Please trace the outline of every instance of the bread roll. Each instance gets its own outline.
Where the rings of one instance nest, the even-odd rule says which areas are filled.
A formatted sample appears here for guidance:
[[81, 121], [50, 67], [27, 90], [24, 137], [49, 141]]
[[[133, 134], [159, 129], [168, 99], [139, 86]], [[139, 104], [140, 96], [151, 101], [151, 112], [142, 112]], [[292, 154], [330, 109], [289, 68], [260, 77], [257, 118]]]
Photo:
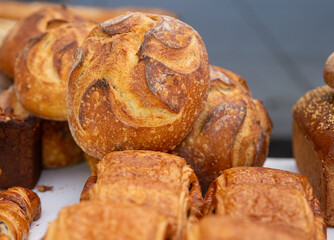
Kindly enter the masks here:
[[222, 173], [224, 169], [239, 166], [262, 166], [267, 156], [269, 145], [269, 136], [271, 135], [272, 123], [269, 116], [261, 102], [253, 99], [245, 80], [236, 74], [224, 69], [214, 66], [210, 66], [210, 91], [204, 108], [199, 117], [196, 121], [192, 130], [175, 150], [180, 156], [185, 158], [187, 162], [194, 170], [201, 184], [202, 190], [206, 191], [210, 183]]
[[203, 218], [196, 224], [187, 231], [187, 240], [252, 240], [256, 239], [267, 240], [299, 240], [314, 239], [313, 237], [309, 237], [302, 231], [295, 231], [288, 227], [282, 227], [272, 226], [268, 224], [251, 221], [252, 220], [244, 217], [240, 218], [234, 217], [229, 217], [221, 215], [210, 215]]
[[325, 220], [328, 226], [334, 226], [334, 178], [333, 174], [334, 170], [333, 153], [333, 149], [334, 135], [333, 131], [334, 127], [334, 89], [327, 86], [323, 86], [308, 92], [298, 100], [293, 109], [293, 155], [296, 160], [298, 168], [301, 174], [307, 176], [310, 182], [313, 187], [318, 198], [325, 216]]
[[28, 240], [29, 228], [32, 221], [39, 219], [41, 212], [41, 203], [39, 198], [37, 194], [30, 190], [25, 188], [19, 187], [13, 187], [5, 191], [0, 192], [0, 239], [21, 240]]
[[26, 41], [43, 33], [47, 30], [49, 23], [55, 20], [66, 20], [76, 18], [76, 17], [61, 7], [56, 7], [52, 8], [44, 8], [28, 16], [21, 21], [19, 21], [13, 26], [8, 34], [3, 41], [0, 50], [0, 69], [4, 72], [11, 77], [14, 77], [14, 71], [15, 59], [18, 52], [23, 46]]
[[333, 88], [334, 88], [334, 53], [332, 53], [328, 58], [325, 65], [324, 70], [324, 79], [327, 85]]
[[205, 198], [204, 214], [220, 214], [235, 217], [245, 217], [249, 218], [253, 221], [265, 223], [278, 227], [282, 226], [291, 228], [298, 232], [302, 231], [307, 237], [307, 239], [326, 239], [326, 225], [324, 224], [323, 217], [318, 200], [315, 196], [313, 190], [306, 177], [295, 173], [275, 169], [250, 167], [238, 167], [225, 170], [210, 186]]
[[165, 153], [149, 151], [135, 151], [128, 150], [109, 153], [97, 164], [85, 185], [81, 196], [81, 200], [95, 200], [110, 201], [116, 203], [133, 203], [140, 206], [145, 206], [157, 211], [168, 219], [168, 223], [171, 225], [172, 239], [182, 239], [188, 222], [192, 223], [201, 216], [202, 200], [200, 187], [197, 179], [192, 169], [186, 164], [185, 160], [179, 157]]
[[86, 201], [61, 209], [56, 220], [50, 223], [46, 234], [43, 239], [46, 240], [92, 240], [101, 239], [106, 240], [119, 239], [136, 240], [134, 239], [149, 240], [161, 240], [168, 239], [170, 232], [167, 220], [165, 217], [151, 209], [129, 203], [116, 203], [101, 201]]
[[62, 120], [67, 120], [66, 98], [69, 73], [72, 66], [72, 58], [75, 51], [89, 32], [95, 25], [94, 23], [78, 19], [72, 22], [67, 20], [56, 20], [49, 21], [45, 32], [27, 41], [17, 55], [15, 67], [15, 85], [18, 98], [24, 107], [33, 114], [45, 119]]
[[209, 85], [209, 69], [207, 53], [203, 41], [196, 31], [184, 23], [171, 17], [138, 13], [129, 13], [100, 24], [92, 31], [78, 50], [76, 56], [76, 62], [70, 77], [68, 91], [68, 116], [71, 132], [78, 144], [88, 155], [101, 159], [106, 154], [114, 150], [143, 149], [161, 151], [167, 151], [174, 148], [185, 137], [199, 113], [203, 102], [206, 98]]

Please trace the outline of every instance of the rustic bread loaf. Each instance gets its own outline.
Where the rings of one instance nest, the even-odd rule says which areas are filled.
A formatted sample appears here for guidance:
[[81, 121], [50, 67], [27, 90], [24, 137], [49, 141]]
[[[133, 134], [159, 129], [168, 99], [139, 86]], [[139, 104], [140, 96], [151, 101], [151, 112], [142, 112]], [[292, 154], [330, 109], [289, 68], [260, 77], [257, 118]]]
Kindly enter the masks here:
[[334, 139], [334, 89], [327, 86], [322, 86], [308, 92], [298, 100], [293, 109], [293, 155], [296, 160], [298, 168], [301, 174], [307, 176], [310, 182], [313, 187], [318, 198], [325, 216], [325, 220], [328, 226], [334, 226], [334, 154], [334, 149], [333, 145]]
[[175, 150], [180, 156], [185, 158], [187, 162], [194, 170], [201, 184], [202, 190], [206, 191], [210, 183], [222, 173], [224, 169], [239, 166], [262, 166], [267, 156], [269, 145], [269, 136], [271, 135], [272, 123], [269, 116], [261, 102], [253, 99], [245, 80], [236, 74], [222, 68], [210, 66], [210, 88], [207, 101], [203, 110], [194, 125], [191, 131], [187, 136]]
[[201, 109], [203, 103], [206, 98], [209, 85], [209, 71], [208, 58], [204, 44], [198, 33], [185, 23], [170, 17], [140, 13], [129, 13], [100, 24], [90, 33], [76, 53], [76, 60], [70, 78], [68, 88], [68, 118], [71, 131], [74, 138], [80, 147], [89, 155], [100, 159], [106, 154], [115, 150], [138, 149], [165, 151], [175, 148], [190, 130]]
[[304, 232], [306, 239], [326, 239], [326, 226], [324, 222], [319, 202], [316, 197], [310, 184], [308, 183], [307, 178], [299, 174], [281, 170], [259, 167], [238, 167], [224, 170], [222, 175], [217, 178], [210, 186], [208, 191], [205, 196], [204, 214], [220, 214], [233, 217], [246, 217], [256, 222], [267, 223], [273, 226], [291, 228], [297, 232]]
[[26, 41], [43, 33], [47, 30], [49, 23], [55, 20], [67, 20], [72, 19], [77, 17], [75, 16], [63, 8], [61, 7], [55, 7], [53, 8], [43, 8], [36, 12], [17, 22], [11, 29], [8, 34], [4, 39], [0, 48], [0, 69], [4, 72], [11, 77], [14, 77], [14, 71], [15, 59], [18, 52], [23, 46]]
[[95, 200], [110, 201], [116, 203], [132, 203], [141, 206], [145, 206], [160, 213], [167, 218], [171, 227], [172, 239], [183, 239], [187, 224], [196, 221], [201, 216], [202, 202], [201, 190], [197, 178], [192, 169], [188, 166], [183, 158], [165, 153], [149, 151], [132, 150], [109, 153], [97, 164], [85, 185], [81, 196], [81, 200]]
[[15, 84], [17, 96], [22, 105], [30, 112], [42, 118], [56, 120], [67, 120], [66, 100], [68, 79], [72, 65], [73, 55], [77, 48], [89, 32], [96, 24], [79, 18], [75, 20], [57, 19], [49, 20], [44, 33], [28, 40], [20, 50], [17, 56], [15, 66]]
[[166, 218], [162, 215], [152, 209], [129, 203], [117, 203], [101, 201], [86, 201], [74, 205], [68, 206], [60, 210], [57, 219], [50, 223], [46, 234], [43, 239], [48, 240], [92, 240], [101, 239], [105, 240], [118, 239], [134, 240], [138, 239], [145, 240], [162, 240], [169, 239], [170, 233], [170, 229]]

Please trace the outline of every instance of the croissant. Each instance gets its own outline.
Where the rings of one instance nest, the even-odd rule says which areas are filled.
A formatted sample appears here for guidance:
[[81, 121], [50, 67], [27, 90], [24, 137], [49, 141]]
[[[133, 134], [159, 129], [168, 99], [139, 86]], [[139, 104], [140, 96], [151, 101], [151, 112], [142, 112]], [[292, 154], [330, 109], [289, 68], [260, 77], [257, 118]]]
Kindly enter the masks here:
[[250, 91], [245, 80], [238, 75], [225, 69], [214, 66], [210, 66], [210, 88], [208, 98], [200, 115], [187, 137], [176, 147], [175, 151], [180, 156], [186, 159], [187, 163], [193, 168], [200, 182], [203, 191], [206, 191], [210, 183], [222, 173], [224, 169], [239, 166], [262, 166], [267, 156], [269, 145], [269, 136], [271, 135], [272, 123], [266, 110], [260, 101], [253, 99]]
[[41, 213], [41, 205], [40, 200], [37, 194], [30, 190], [22, 187], [12, 187], [7, 190], [0, 193], [0, 239], [23, 240], [28, 239], [29, 229], [31, 222], [38, 219]]
[[238, 167], [225, 170], [210, 186], [208, 191], [205, 196], [204, 214], [220, 214], [235, 217], [248, 217], [254, 221], [266, 223], [276, 226], [284, 226], [292, 228], [296, 231], [303, 231], [308, 239], [326, 239], [326, 225], [324, 224], [323, 215], [318, 201], [311, 186], [308, 182], [306, 177], [295, 173], [274, 169], [255, 167]]
[[301, 231], [295, 231], [287, 227], [282, 227], [272, 226], [268, 224], [251, 221], [250, 219], [243, 217], [243, 218], [223, 216], [224, 215], [210, 215], [203, 218], [197, 223], [187, 230], [187, 235], [186, 240], [232, 240], [230, 239], [239, 240], [252, 240], [256, 239], [267, 240], [304, 240], [308, 239], [306, 235]]
[[113, 152], [105, 156], [95, 167], [90, 177], [87, 181], [82, 192], [81, 200], [97, 200], [110, 201], [115, 203], [128, 202], [141, 206], [145, 206], [157, 211], [162, 215], [166, 216], [171, 227], [173, 239], [182, 239], [188, 222], [194, 222], [197, 218], [201, 216], [202, 204], [201, 190], [199, 185], [198, 180], [193, 171], [186, 163], [184, 159], [176, 156], [165, 153], [149, 151], [132, 150], [125, 151]]
[[129, 203], [116, 203], [101, 201], [86, 201], [61, 209], [56, 220], [50, 223], [46, 234], [43, 240], [92, 240], [101, 239], [105, 240], [114, 239], [122, 239], [133, 240], [137, 239], [146, 240], [161, 240], [168, 239], [171, 232], [166, 218], [152, 209]]

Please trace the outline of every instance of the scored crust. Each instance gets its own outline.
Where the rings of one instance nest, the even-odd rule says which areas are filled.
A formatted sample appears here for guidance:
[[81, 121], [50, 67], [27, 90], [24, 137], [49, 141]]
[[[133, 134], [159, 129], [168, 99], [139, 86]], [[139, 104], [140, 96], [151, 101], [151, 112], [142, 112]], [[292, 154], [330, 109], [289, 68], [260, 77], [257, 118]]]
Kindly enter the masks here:
[[199, 113], [203, 103], [206, 98], [209, 85], [209, 71], [208, 58], [204, 44], [200, 36], [189, 26], [171, 17], [138, 13], [130, 13], [102, 23], [91, 32], [77, 52], [74, 67], [70, 77], [68, 91], [68, 115], [71, 131], [79, 146], [89, 155], [101, 159], [106, 154], [114, 150], [143, 149], [161, 151], [167, 151], [174, 148], [188, 132]]

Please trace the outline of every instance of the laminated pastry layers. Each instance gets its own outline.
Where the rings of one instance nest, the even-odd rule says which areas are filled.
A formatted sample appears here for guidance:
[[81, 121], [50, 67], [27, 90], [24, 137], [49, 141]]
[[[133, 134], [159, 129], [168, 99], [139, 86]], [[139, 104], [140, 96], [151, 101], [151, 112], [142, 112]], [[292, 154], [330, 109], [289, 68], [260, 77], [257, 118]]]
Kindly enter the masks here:
[[171, 227], [171, 235], [172, 239], [180, 239], [184, 236], [187, 224], [196, 221], [197, 217], [200, 217], [203, 203], [200, 187], [197, 178], [192, 170], [186, 163], [184, 159], [176, 156], [164, 153], [149, 151], [132, 151], [127, 151], [114, 152], [106, 155], [96, 166], [91, 176], [86, 183], [81, 196], [81, 200], [96, 200], [109, 201], [115, 203], [123, 203], [125, 202], [147, 207], [156, 211], [160, 214], [166, 217]]
[[304, 235], [306, 239], [326, 239], [326, 228], [320, 206], [311, 186], [308, 182], [306, 177], [295, 173], [274, 169], [255, 167], [238, 167], [225, 170], [222, 175], [215, 180], [210, 186], [205, 198], [204, 214], [216, 214], [234, 217], [243, 217], [248, 218], [254, 222], [267, 223], [273, 226], [289, 228], [293, 231]]

